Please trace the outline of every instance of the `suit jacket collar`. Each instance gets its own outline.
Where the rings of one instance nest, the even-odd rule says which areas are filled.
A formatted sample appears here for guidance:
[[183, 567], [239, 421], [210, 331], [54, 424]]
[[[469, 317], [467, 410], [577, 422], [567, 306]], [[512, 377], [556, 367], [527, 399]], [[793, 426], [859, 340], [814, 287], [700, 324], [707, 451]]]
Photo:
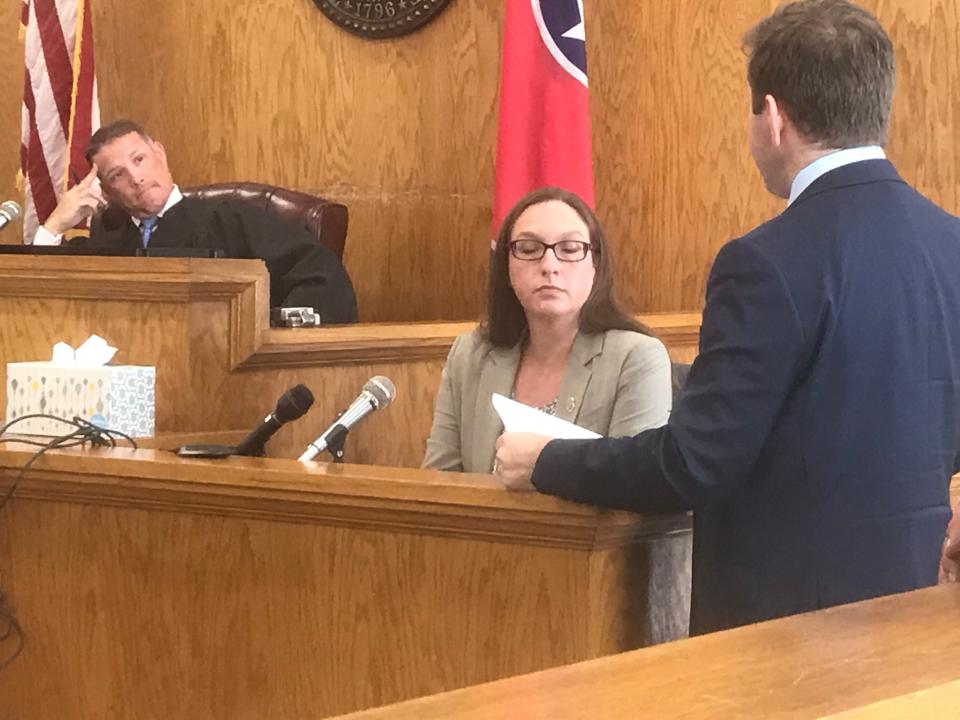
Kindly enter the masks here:
[[788, 210], [824, 192], [845, 187], [876, 182], [890, 181], [904, 183], [894, 167], [887, 159], [873, 159], [853, 163], [831, 170], [818, 178], [800, 194]]
[[[474, 455], [472, 459], [475, 467], [492, 467], [496, 440], [503, 431], [503, 426], [491, 403], [492, 394], [497, 393], [509, 397], [513, 389], [525, 338], [513, 348], [491, 348], [479, 378], [474, 413], [474, 426], [477, 430], [474, 441], [468, 451]], [[602, 352], [605, 337], [603, 333], [590, 335], [578, 333], [570, 352], [559, 391], [555, 416], [575, 423], [592, 375], [592, 360]]]

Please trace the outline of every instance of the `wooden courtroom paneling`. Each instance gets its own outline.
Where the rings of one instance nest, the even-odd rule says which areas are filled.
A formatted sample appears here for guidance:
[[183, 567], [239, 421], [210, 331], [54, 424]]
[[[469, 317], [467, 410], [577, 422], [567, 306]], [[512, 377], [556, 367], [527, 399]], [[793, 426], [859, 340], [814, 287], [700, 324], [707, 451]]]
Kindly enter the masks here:
[[[655, 638], [646, 605], [681, 616], [685, 608], [662, 586], [648, 593], [646, 575], [658, 557], [689, 541], [689, 521], [684, 515], [643, 516], [592, 509], [534, 493], [507, 493], [489, 476], [344, 465], [305, 465], [289, 460], [231, 458], [224, 461], [188, 461], [154, 451], [58, 451], [38, 460], [21, 482], [14, 499], [0, 514], [0, 581], [27, 639], [21, 656], [0, 672], [0, 717], [33, 720], [64, 718], [317, 719], [324, 717], [634, 648]], [[0, 449], [0, 492], [4, 491], [34, 448]], [[675, 592], [690, 582], [682, 552], [670, 575]]]
[[[347, 460], [372, 464], [419, 466], [429, 432], [441, 370], [453, 338], [474, 328], [472, 323], [369, 324], [319, 329], [268, 329], [266, 271], [260, 261], [10, 256], [0, 256], [0, 360], [7, 362], [49, 359], [51, 346], [60, 339], [76, 346], [95, 332], [120, 349], [115, 362], [156, 366], [156, 426], [159, 433], [191, 433], [248, 429], [272, 410], [281, 393], [301, 382], [312, 390], [317, 401], [307, 416], [281, 429], [269, 445], [270, 454], [296, 458], [354, 398], [372, 375], [387, 375], [397, 386], [396, 401], [368, 419], [347, 443]], [[676, 360], [689, 361], [695, 352], [700, 318], [695, 312], [640, 316], [660, 335]], [[6, 367], [0, 364], [0, 408], [6, 408]]]
[[933, 688], [937, 696], [911, 706], [905, 697], [900, 708], [947, 708], [946, 698], [953, 697], [951, 712], [886, 714], [883, 710], [851, 714], [849, 718], [884, 720], [891, 718], [951, 718], [956, 716], [956, 682], [960, 677], [960, 633], [956, 630], [960, 610], [960, 583], [833, 608], [717, 633], [413, 701], [349, 716], [350, 720], [482, 720], [493, 717], [532, 720], [662, 720], [714, 720], [718, 718], [810, 720]]
[[[481, 308], [488, 248], [500, 34], [498, 2], [454, 2], [431, 26], [401, 41], [368, 42], [345, 33], [325, 18], [310, 0], [278, 0], [241, 4], [220, 0], [201, 4], [184, 0], [164, 4], [100, 0], [95, 15], [96, 38], [120, 38], [110, 52], [125, 60], [101, 73], [105, 117], [139, 114], [166, 142], [177, 176], [188, 185], [216, 178], [252, 178], [301, 189], [342, 200], [351, 211], [345, 262], [357, 287], [362, 320], [473, 319]], [[143, 52], [140, 41], [130, 42], [130, 25], [144, 25], [176, 44], [176, 52], [159, 42], [155, 52]], [[159, 61], [166, 67], [161, 77], [153, 71]]]
[[[502, 0], [454, 0], [434, 23], [406, 39], [370, 42], [347, 35], [325, 19], [310, 0], [267, 0], [257, 3], [124, 0], [94, 0], [93, 6], [98, 72], [104, 118], [137, 115], [165, 141], [176, 176], [185, 184], [248, 178], [293, 187], [343, 200], [352, 212], [345, 260], [359, 292], [362, 320], [474, 320], [482, 311], [493, 183]], [[745, 146], [748, 103], [740, 41], [743, 31], [777, 4], [770, 0], [731, 0], [727, 2], [586, 2], [597, 203], [619, 259], [616, 278], [627, 305], [634, 313], [700, 308], [708, 268], [720, 244], [778, 211], [782, 204], [767, 196]], [[869, 0], [896, 43], [899, 72], [890, 154], [908, 180], [953, 212], [958, 209], [958, 22], [956, 3], [945, 0]], [[14, 196], [13, 175], [18, 162], [20, 61], [16, 33], [19, 2], [0, 5], [0, 73], [8, 99], [0, 105], [0, 196]], [[0, 238], [11, 242], [17, 234], [8, 230]]]

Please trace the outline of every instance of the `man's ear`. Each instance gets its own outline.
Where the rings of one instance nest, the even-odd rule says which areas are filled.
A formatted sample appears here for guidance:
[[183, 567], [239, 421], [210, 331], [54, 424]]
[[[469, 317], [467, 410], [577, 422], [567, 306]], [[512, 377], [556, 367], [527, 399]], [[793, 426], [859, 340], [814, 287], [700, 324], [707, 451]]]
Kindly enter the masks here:
[[784, 131], [789, 120], [782, 105], [771, 95], [764, 95], [764, 105], [762, 113], [765, 117], [766, 121], [766, 127], [769, 140], [773, 146], [778, 147], [783, 143], [784, 137]]

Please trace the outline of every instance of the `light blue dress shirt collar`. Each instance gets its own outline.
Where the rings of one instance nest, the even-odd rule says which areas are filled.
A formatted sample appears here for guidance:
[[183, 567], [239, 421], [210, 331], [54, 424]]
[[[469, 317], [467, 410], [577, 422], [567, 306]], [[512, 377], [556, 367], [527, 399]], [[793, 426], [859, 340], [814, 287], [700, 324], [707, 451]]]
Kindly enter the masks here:
[[802, 169], [793, 180], [787, 206], [792, 204], [802, 192], [808, 188], [813, 182], [826, 173], [843, 166], [860, 161], [886, 158], [883, 148], [879, 146], [863, 146], [841, 150], [822, 156]]

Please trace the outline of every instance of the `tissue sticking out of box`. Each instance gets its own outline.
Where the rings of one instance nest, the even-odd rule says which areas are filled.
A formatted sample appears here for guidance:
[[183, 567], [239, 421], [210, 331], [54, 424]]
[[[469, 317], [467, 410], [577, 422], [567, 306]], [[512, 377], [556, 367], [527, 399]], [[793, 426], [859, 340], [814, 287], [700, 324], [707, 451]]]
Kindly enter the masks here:
[[102, 367], [111, 361], [118, 349], [110, 346], [104, 338], [93, 334], [76, 349], [64, 342], [57, 342], [53, 347], [52, 362], [57, 365], [84, 367]]

